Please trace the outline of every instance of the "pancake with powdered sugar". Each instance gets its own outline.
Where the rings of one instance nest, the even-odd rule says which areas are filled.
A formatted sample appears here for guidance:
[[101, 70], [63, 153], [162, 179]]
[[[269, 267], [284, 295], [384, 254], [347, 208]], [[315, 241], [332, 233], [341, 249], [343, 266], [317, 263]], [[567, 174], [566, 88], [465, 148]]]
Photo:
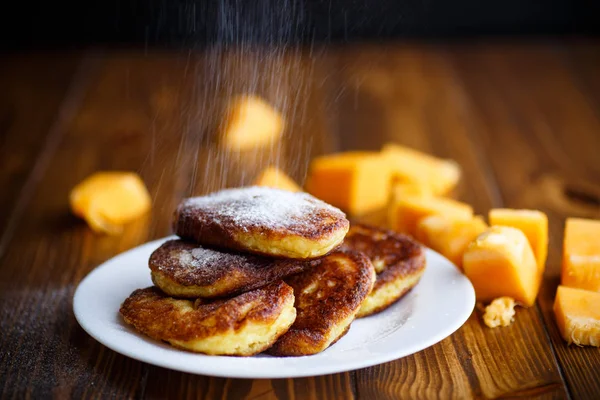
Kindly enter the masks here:
[[178, 297], [194, 298], [198, 297], [209, 298], [228, 296], [245, 292], [268, 284], [318, 265], [319, 260], [299, 260], [275, 258], [269, 258], [255, 255], [224, 251], [199, 245], [181, 240], [169, 240], [152, 253], [149, 262], [153, 282], [167, 294]]
[[200, 244], [270, 256], [300, 259], [317, 258], [328, 253], [341, 243], [349, 227], [349, 222], [342, 211], [304, 192], [293, 192], [267, 187], [248, 187], [222, 190], [205, 196], [188, 198], [181, 203], [175, 212], [174, 225], [175, 233], [182, 238], [196, 242]]

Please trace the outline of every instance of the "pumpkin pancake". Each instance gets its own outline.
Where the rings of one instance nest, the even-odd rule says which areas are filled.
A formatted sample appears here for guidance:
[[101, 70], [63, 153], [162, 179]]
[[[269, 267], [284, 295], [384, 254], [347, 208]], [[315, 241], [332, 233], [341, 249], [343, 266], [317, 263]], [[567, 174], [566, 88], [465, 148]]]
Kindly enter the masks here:
[[267, 258], [250, 254], [245, 254], [204, 247], [196, 244], [179, 240], [171, 240], [166, 242], [153, 252], [149, 261], [152, 279], [155, 285], [169, 295], [177, 297], [194, 298], [200, 297], [207, 298], [230, 296], [258, 288], [274, 282], [293, 274], [301, 272], [318, 264], [319, 260], [302, 260]]
[[340, 249], [358, 251], [364, 253], [371, 261], [377, 274], [376, 282], [371, 293], [363, 304], [356, 317], [364, 317], [382, 311], [400, 299], [418, 283], [425, 269], [426, 263], [425, 254], [422, 246], [408, 236], [391, 231], [364, 224], [352, 224]]
[[321, 264], [304, 272], [286, 279], [287, 283], [293, 287], [295, 295], [295, 307], [297, 311], [297, 318], [292, 326], [268, 351], [271, 355], [286, 356], [298, 356], [315, 354], [324, 350], [341, 338], [348, 330], [362, 304], [372, 289], [375, 279], [375, 271], [369, 259], [363, 254], [356, 252], [335, 252], [323, 258]]
[[274, 257], [301, 259], [317, 258], [330, 252], [341, 243], [349, 227], [349, 223], [342, 211], [304, 192], [293, 192], [267, 187], [253, 186], [233, 189], [226, 189], [204, 196], [185, 199], [175, 211], [174, 228], [175, 233], [182, 238], [204, 245]]
[[155, 287], [135, 290], [122, 304], [120, 312], [126, 322], [142, 333], [156, 340], [165, 341], [178, 348], [213, 355], [250, 356], [261, 352], [272, 345], [278, 338], [288, 330], [295, 320], [294, 298], [293, 289], [282, 281], [251, 291], [229, 299], [208, 301], [201, 299], [196, 300], [176, 299], [168, 296]]

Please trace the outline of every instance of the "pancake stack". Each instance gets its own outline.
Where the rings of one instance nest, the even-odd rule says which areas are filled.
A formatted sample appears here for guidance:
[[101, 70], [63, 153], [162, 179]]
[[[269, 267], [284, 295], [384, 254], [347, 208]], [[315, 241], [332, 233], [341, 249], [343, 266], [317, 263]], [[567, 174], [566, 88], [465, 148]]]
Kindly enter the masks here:
[[356, 317], [369, 315], [381, 311], [401, 297], [417, 283], [425, 267], [424, 254], [420, 246], [407, 237], [364, 225], [350, 225], [343, 212], [305, 193], [295, 193], [267, 187], [247, 187], [235, 189], [227, 189], [204, 196], [185, 199], [174, 212], [173, 228], [179, 239], [164, 242], [150, 257], [149, 266], [154, 286], [134, 291], [122, 304], [120, 312], [126, 322], [145, 335], [185, 350], [215, 355], [249, 356], [265, 351], [276, 356], [297, 356], [315, 354], [328, 348], [345, 334]]

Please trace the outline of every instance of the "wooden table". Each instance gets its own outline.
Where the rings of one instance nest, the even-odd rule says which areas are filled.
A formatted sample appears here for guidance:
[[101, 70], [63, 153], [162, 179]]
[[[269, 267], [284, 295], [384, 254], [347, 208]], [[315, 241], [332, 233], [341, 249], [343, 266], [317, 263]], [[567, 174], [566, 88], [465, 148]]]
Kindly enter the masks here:
[[[600, 218], [600, 48], [598, 42], [570, 42], [438, 44], [366, 44], [329, 48], [275, 50], [219, 49], [204, 52], [114, 51], [92, 50], [74, 53], [21, 54], [5, 57], [0, 68], [0, 164], [0, 392], [8, 398], [74, 397], [285, 398], [485, 398], [500, 397], [600, 399], [600, 349], [568, 347], [559, 336], [551, 309], [559, 276], [564, 218], [570, 216]], [[305, 178], [309, 157], [326, 152], [354, 149], [378, 149], [386, 141], [394, 141], [459, 161], [465, 173], [457, 197], [472, 204], [477, 212], [486, 216], [488, 208], [504, 206], [541, 209], [549, 215], [551, 235], [547, 272], [536, 307], [518, 310], [513, 326], [489, 330], [482, 324], [479, 310], [454, 335], [417, 354], [393, 362], [353, 372], [304, 379], [272, 380], [218, 379], [181, 373], [138, 362], [113, 352], [91, 338], [77, 325], [72, 312], [72, 296], [79, 281], [99, 264], [122, 251], [170, 233], [171, 212], [182, 197], [251, 182], [256, 172], [269, 163], [277, 163], [300, 182]], [[75, 184], [96, 170], [137, 170], [148, 185], [154, 200], [151, 215], [130, 225], [121, 237], [97, 236], [68, 212], [68, 193]], [[213, 134], [222, 100], [231, 94], [250, 90], [262, 95], [283, 110], [289, 123], [282, 146], [235, 156], [217, 151]]]

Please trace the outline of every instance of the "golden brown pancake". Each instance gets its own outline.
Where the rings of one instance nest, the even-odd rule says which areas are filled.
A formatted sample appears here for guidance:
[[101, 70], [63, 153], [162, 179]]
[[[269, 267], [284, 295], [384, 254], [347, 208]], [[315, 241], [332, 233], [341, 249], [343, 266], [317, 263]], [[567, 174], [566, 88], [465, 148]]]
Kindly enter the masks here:
[[400, 299], [418, 283], [425, 269], [426, 263], [425, 254], [422, 246], [408, 236], [391, 231], [363, 224], [352, 224], [340, 249], [359, 251], [365, 254], [371, 261], [377, 273], [376, 281], [372, 292], [365, 301], [357, 315], [358, 318], [363, 317], [382, 311]]
[[349, 227], [349, 223], [342, 211], [304, 192], [291, 192], [274, 188], [254, 186], [234, 189], [227, 189], [204, 196], [185, 199], [175, 211], [174, 226], [175, 233], [182, 238], [205, 245], [269, 256], [302, 259], [316, 258], [325, 255], [341, 243]]
[[223, 251], [180, 240], [172, 240], [166, 242], [153, 252], [150, 258], [149, 265], [154, 284], [169, 295], [177, 297], [195, 298], [199, 297], [206, 298], [229, 296], [241, 293], [261, 287], [291, 275], [301, 272], [318, 264], [318, 260], [301, 260], [268, 258], [254, 255]]
[[294, 298], [293, 289], [282, 281], [245, 293], [231, 299], [210, 301], [199, 299], [195, 301], [169, 297], [156, 287], [135, 290], [121, 305], [120, 312], [126, 322], [142, 333], [154, 339], [167, 342], [178, 348], [213, 355], [224, 355], [247, 356], [259, 353], [272, 345], [282, 334], [286, 332], [295, 320]]
[[375, 271], [370, 261], [364, 254], [356, 252], [335, 252], [322, 259], [321, 265], [286, 279], [287, 283], [293, 287], [296, 299], [294, 305], [297, 311], [297, 317], [295, 322], [286, 334], [281, 337], [269, 350], [270, 354], [281, 356], [298, 356], [315, 354], [324, 350], [341, 338], [348, 330], [363, 302], [372, 289], [375, 279]]

